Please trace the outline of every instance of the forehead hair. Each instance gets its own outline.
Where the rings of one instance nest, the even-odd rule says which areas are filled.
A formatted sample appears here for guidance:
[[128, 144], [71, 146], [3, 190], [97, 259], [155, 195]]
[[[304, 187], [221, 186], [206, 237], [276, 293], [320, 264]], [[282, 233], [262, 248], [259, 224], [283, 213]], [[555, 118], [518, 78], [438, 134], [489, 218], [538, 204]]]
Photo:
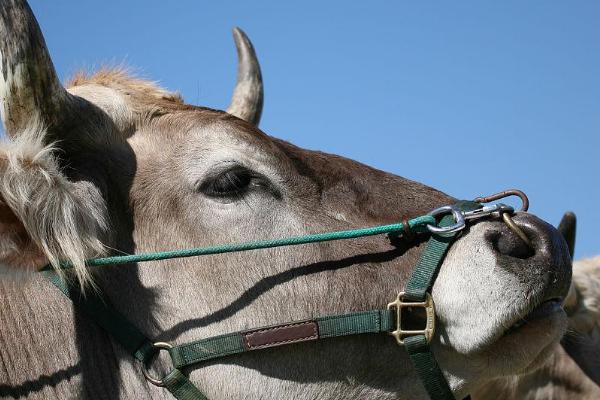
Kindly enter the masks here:
[[184, 101], [182, 97], [179, 93], [169, 91], [161, 87], [155, 82], [138, 78], [133, 75], [126, 68], [109, 68], [105, 67], [93, 73], [85, 71], [78, 71], [67, 81], [66, 86], [69, 90], [78, 86], [91, 85], [96, 85], [110, 88], [124, 95], [130, 96], [141, 102], [158, 102], [166, 106], [176, 107], [180, 105], [184, 105]]
[[225, 122], [252, 130], [256, 130], [254, 126], [225, 112], [204, 107], [187, 104], [179, 93], [170, 91], [161, 87], [155, 82], [136, 77], [124, 68], [103, 68], [97, 72], [91, 73], [81, 70], [68, 80], [66, 86], [68, 91], [89, 101], [104, 111], [113, 121], [122, 132], [131, 133], [132, 129], [145, 125], [163, 116], [166, 123], [175, 124], [180, 128], [206, 122], [211, 120]]

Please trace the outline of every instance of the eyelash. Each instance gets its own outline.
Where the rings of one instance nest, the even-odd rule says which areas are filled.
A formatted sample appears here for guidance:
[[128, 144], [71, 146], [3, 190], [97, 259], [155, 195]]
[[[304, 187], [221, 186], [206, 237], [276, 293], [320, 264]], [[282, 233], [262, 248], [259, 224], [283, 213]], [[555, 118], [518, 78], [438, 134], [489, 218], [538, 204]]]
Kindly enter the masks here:
[[199, 188], [201, 192], [211, 197], [238, 197], [244, 194], [253, 183], [253, 181], [258, 177], [251, 171], [242, 167], [235, 167], [222, 172], [215, 176], [206, 180]]

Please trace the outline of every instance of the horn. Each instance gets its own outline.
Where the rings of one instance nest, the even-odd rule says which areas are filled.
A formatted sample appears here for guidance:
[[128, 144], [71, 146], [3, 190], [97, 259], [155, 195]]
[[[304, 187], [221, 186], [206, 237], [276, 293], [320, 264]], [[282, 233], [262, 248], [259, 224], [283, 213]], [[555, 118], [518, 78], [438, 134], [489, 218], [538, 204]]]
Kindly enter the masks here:
[[576, 224], [577, 226], [576, 215], [572, 212], [566, 212], [563, 216], [561, 220], [557, 229], [563, 236], [568, 246], [572, 260], [574, 255], [576, 235]]
[[36, 118], [49, 128], [59, 125], [59, 119], [64, 118], [62, 110], [70, 97], [59, 81], [47, 49], [42, 33], [30, 7], [25, 0], [1, 0], [0, 5], [0, 113], [8, 135], [13, 137]]
[[231, 102], [227, 110], [228, 113], [238, 117], [258, 126], [261, 116], [263, 104], [263, 85], [260, 67], [252, 44], [244, 32], [240, 29], [236, 27], [233, 31], [234, 40], [236, 45], [238, 58], [237, 77], [237, 82], [233, 94]]

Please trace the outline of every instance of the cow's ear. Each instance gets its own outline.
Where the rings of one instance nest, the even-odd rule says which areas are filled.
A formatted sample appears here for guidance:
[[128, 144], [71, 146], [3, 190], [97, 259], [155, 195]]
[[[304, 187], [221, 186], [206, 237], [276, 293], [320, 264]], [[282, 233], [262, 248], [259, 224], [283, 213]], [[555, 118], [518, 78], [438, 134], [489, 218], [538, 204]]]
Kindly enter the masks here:
[[[563, 216], [557, 228], [567, 243], [571, 258], [573, 261], [575, 247], [577, 222], [576, 215], [572, 212], [566, 212]], [[576, 311], [579, 295], [577, 288], [574, 281], [572, 281], [567, 296], [564, 301], [563, 305], [568, 315], [572, 315]]]
[[15, 139], [0, 144], [0, 261], [7, 269], [20, 270], [36, 269], [48, 263], [53, 265], [60, 272], [58, 268], [63, 261], [72, 263], [74, 272], [82, 286], [89, 282], [91, 276], [85, 266], [85, 259], [103, 254], [104, 248], [103, 243], [107, 229], [107, 208], [102, 193], [96, 184], [89, 180], [68, 179], [61, 170], [57, 155], [60, 151], [43, 144], [45, 130], [38, 124], [17, 134]]
[[18, 271], [36, 270], [48, 263], [48, 259], [43, 252], [33, 241], [26, 231], [24, 226], [19, 220], [14, 213], [5, 203], [0, 201], [0, 266], [5, 270], [9, 272]]
[[561, 234], [565, 240], [568, 246], [572, 260], [574, 258], [574, 254], [576, 238], [576, 230], [577, 224], [576, 215], [572, 212], [566, 212], [563, 216], [561, 220], [557, 229]]

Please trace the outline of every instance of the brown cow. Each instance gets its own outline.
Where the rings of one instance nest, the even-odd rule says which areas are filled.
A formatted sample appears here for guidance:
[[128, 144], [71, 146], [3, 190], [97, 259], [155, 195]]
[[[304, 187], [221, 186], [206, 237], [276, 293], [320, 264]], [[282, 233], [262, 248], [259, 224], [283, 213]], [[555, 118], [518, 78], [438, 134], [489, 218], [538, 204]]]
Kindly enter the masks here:
[[[386, 306], [401, 291], [423, 248], [379, 237], [231, 254], [89, 270], [84, 267], [84, 259], [103, 253], [136, 253], [287, 236], [387, 223], [422, 214], [456, 199], [426, 186], [337, 156], [302, 149], [262, 133], [256, 126], [261, 110], [257, 74], [242, 74], [230, 111], [243, 119], [224, 112], [185, 104], [180, 96], [120, 72], [104, 71], [96, 75], [77, 77], [67, 89], [60, 85], [36, 21], [24, 0], [0, 1], [0, 94], [2, 118], [11, 140], [0, 148], [0, 194], [4, 204], [1, 215], [0, 260], [8, 271], [24, 271], [70, 259], [81, 284], [89, 290], [92, 281], [121, 313], [151, 339], [178, 343], [252, 327]], [[487, 380], [541, 363], [565, 331], [567, 318], [560, 305], [570, 284], [571, 264], [565, 242], [553, 227], [530, 214], [519, 213], [514, 218], [535, 245], [534, 253], [501, 221], [486, 220], [473, 225], [454, 244], [445, 259], [431, 293], [436, 303], [438, 329], [430, 345], [457, 399]], [[38, 274], [15, 274], [21, 277], [0, 281], [0, 396], [11, 398], [169, 398], [169, 392], [146, 381], [131, 356]], [[425, 399], [427, 395], [404, 350], [388, 335], [365, 335], [292, 345], [288, 349], [248, 353], [205, 364], [184, 372], [211, 399]]]

